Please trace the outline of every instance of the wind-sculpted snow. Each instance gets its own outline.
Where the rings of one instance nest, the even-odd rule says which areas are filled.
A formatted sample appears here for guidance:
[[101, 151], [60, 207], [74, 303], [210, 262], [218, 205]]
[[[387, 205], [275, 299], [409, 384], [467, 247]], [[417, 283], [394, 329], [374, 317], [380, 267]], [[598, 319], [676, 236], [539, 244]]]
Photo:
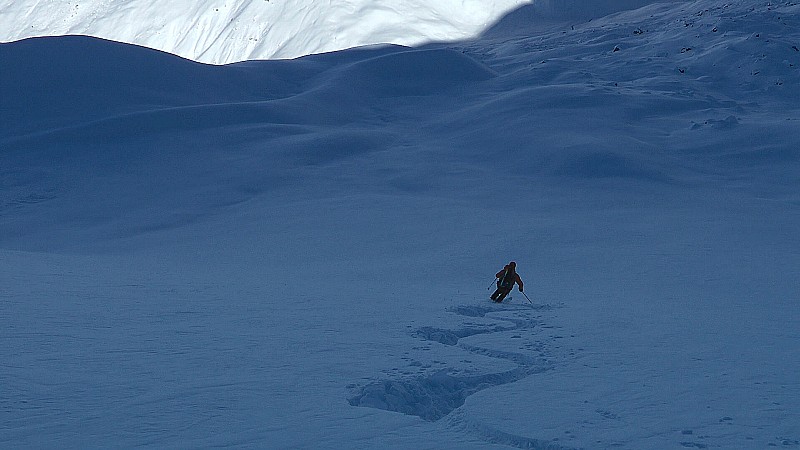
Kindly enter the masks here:
[[423, 50], [396, 52], [358, 62], [344, 68], [331, 82], [331, 87], [343, 91], [352, 89], [362, 101], [369, 100], [374, 96], [388, 98], [430, 95], [441, 93], [460, 87], [467, 89], [474, 83], [487, 80], [496, 76], [488, 67], [461, 53], [450, 49]]
[[[149, 208], [144, 224], [131, 223], [132, 230], [145, 230], [203, 217], [202, 209], [223, 207], [301, 179], [295, 168], [325, 166], [383, 153], [401, 140], [397, 133], [377, 131], [369, 122], [379, 101], [392, 102], [397, 98], [441, 95], [461, 91], [495, 76], [489, 68], [462, 53], [447, 49], [413, 50], [400, 47], [357, 50], [342, 59], [322, 54], [299, 61], [264, 61], [225, 66], [203, 65], [144, 48], [85, 37], [35, 38], [0, 46], [0, 58], [19, 61], [13, 70], [3, 71], [0, 93], [7, 101], [0, 113], [4, 159], [24, 162], [29, 177], [48, 171], [43, 165], [65, 164], [31, 195], [22, 187], [7, 191], [9, 205], [40, 197], [85, 195], [93, 186], [77, 174], [103, 169], [103, 177], [134, 176], [139, 170], [159, 175], [144, 188], [130, 193], [124, 184], [108, 189], [94, 201], [133, 213], [143, 197], [158, 196], [167, 208], [169, 218], [162, 218], [163, 210]], [[171, 210], [181, 203], [180, 198], [199, 188], [212, 192], [196, 198], [199, 203], [175, 219]], [[63, 226], [83, 221], [84, 207], [57, 212]], [[215, 155], [220, 147], [231, 149], [220, 167]], [[187, 147], [170, 144], [177, 133], [187, 133], [180, 137]], [[227, 169], [239, 174], [234, 180], [222, 175]], [[190, 180], [200, 178], [209, 183], [205, 188]], [[155, 195], [159, 191], [176, 193], [175, 197]], [[112, 142], [114, 146], [96, 146], [98, 142]], [[100, 59], [83, 58], [89, 52]], [[194, 160], [188, 167], [181, 161]]]

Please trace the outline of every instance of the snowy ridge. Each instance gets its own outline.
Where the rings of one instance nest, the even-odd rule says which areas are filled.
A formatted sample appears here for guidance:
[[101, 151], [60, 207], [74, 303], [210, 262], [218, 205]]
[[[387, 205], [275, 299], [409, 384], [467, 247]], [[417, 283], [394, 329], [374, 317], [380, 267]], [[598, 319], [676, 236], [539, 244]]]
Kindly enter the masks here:
[[[539, 449], [793, 448], [800, 442], [798, 271], [800, 264], [800, 103], [798, 97], [800, 10], [795, 1], [706, 0], [648, 6], [586, 21], [563, 11], [568, 23], [525, 23], [544, 3], [519, 9], [477, 39], [449, 44], [369, 47], [286, 60], [255, 61], [216, 66], [137, 46], [82, 36], [35, 38], [0, 45], [0, 340], [6, 353], [0, 365], [0, 448], [153, 447]], [[488, 302], [494, 272], [515, 259], [533, 306], [520, 296], [499, 305]]]
[[166, 3], [149, 0], [81, 0], [77, 1], [1, 0], [0, 6], [0, 42], [18, 40], [29, 37], [74, 34], [87, 35], [140, 45], [173, 53], [189, 59], [216, 64], [256, 59], [284, 59], [366, 45], [386, 43], [412, 45], [433, 41], [452, 41], [474, 36], [512, 9], [527, 2], [526, 0], [454, 1], [343, 0], [334, 2], [265, 0], [255, 1], [174, 1]]

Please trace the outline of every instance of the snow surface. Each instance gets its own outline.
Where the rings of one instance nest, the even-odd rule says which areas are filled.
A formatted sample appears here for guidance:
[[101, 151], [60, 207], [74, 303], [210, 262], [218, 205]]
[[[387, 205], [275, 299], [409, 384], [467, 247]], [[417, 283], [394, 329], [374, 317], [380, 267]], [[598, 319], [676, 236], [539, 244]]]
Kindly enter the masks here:
[[504, 14], [529, 1], [525, 0], [353, 0], [322, 1], [314, 0], [173, 0], [168, 2], [154, 0], [0, 0], [0, 43], [31, 37], [75, 34], [87, 35], [154, 48], [202, 62], [221, 64], [252, 59], [289, 58], [371, 44], [386, 43], [414, 45], [432, 41], [452, 41], [476, 36]]
[[[542, 5], [518, 9], [478, 39], [455, 44], [357, 49], [288, 60], [205, 65], [149, 49], [87, 37], [50, 37], [0, 44], [0, 376], [0, 448], [212, 447], [291, 448], [535, 448], [542, 449], [797, 448], [800, 444], [800, 315], [797, 308], [800, 289], [800, 2], [705, 1], [654, 5], [563, 26], [529, 21]], [[514, 258], [533, 304], [517, 293], [500, 306], [487, 301], [493, 274]]]

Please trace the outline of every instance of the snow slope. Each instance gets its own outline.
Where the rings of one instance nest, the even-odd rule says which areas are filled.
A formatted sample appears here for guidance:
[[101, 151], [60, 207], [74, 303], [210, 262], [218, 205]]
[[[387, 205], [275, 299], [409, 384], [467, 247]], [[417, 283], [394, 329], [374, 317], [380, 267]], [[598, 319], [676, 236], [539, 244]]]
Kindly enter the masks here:
[[[705, 0], [678, 4], [657, 4], [547, 31], [526, 21], [541, 5], [517, 11], [477, 39], [456, 44], [358, 49], [287, 60], [205, 65], [149, 49], [86, 37], [50, 37], [0, 44], [0, 87], [0, 349], [0, 447], [22, 447], [481, 448], [793, 448], [800, 445], [798, 273], [800, 269], [800, 93], [800, 3]], [[500, 306], [487, 301], [492, 275], [510, 259], [516, 260], [533, 306], [518, 294]]]
[[432, 2], [417, 0], [341, 0], [336, 2], [267, 0], [251, 1], [235, 0], [177, 1], [163, 2], [152, 0], [89, 0], [67, 1], [33, 0], [1, 0], [0, 6], [0, 41], [13, 41], [29, 37], [73, 34], [88, 35], [150, 47], [208, 63], [221, 64], [252, 59], [289, 58], [371, 44], [386, 43], [413, 45], [433, 41], [451, 41], [475, 36], [507, 12], [528, 1], [524, 0], [448, 0]]

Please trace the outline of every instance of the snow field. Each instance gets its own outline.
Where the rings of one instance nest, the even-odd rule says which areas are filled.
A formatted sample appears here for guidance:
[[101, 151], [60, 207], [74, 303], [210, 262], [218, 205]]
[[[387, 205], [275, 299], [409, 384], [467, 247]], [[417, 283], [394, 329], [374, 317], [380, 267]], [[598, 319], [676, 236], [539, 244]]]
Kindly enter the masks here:
[[[0, 248], [4, 362], [0, 367], [0, 445], [11, 447], [189, 446], [400, 448], [790, 448], [800, 441], [797, 374], [799, 223], [796, 80], [797, 5], [707, 1], [655, 6], [529, 35], [506, 31], [503, 20], [482, 39], [458, 44], [361, 49], [284, 61], [254, 61], [217, 68], [150, 50], [82, 37], [37, 39], [0, 45], [0, 77]], [[508, 259], [516, 260], [534, 306], [517, 294], [500, 306], [487, 301], [490, 278]]]

